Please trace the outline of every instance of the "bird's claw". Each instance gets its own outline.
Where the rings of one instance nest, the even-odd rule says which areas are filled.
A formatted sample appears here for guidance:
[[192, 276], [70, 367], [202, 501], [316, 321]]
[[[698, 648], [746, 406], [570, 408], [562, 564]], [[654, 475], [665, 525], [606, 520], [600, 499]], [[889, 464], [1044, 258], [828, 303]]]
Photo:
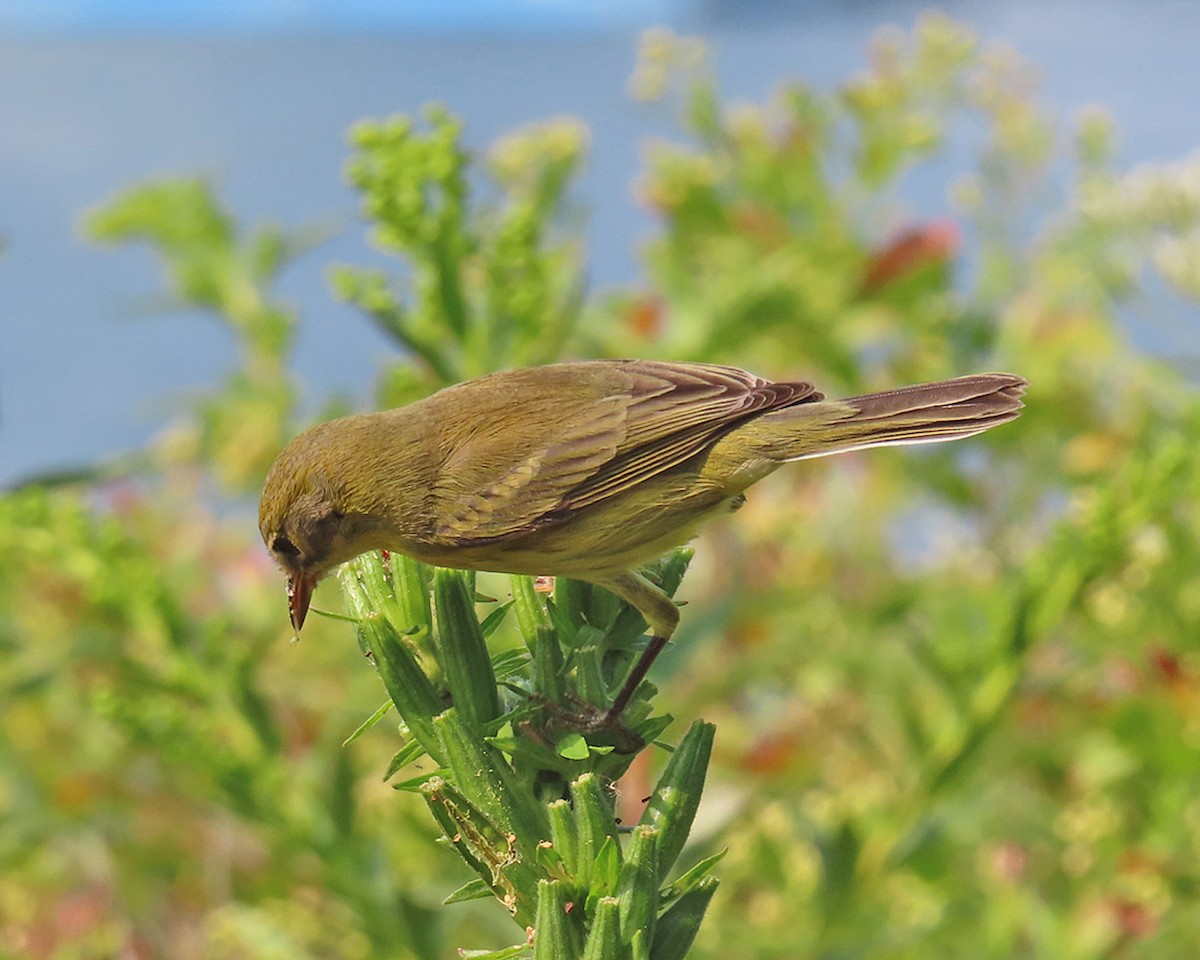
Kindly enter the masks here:
[[582, 735], [604, 735], [605, 746], [611, 746], [620, 753], [635, 753], [645, 745], [645, 741], [621, 721], [620, 714], [610, 709], [602, 709], [569, 692], [566, 697], [570, 702], [570, 707], [552, 701], [541, 695], [536, 694], [531, 697], [532, 701], [542, 707], [551, 717], [554, 726], [563, 728]]

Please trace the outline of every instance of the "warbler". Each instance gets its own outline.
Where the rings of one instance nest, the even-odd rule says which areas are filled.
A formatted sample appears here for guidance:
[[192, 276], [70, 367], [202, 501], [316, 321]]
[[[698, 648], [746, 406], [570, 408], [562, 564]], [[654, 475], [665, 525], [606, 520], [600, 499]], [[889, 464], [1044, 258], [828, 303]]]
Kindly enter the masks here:
[[403, 408], [342, 418], [316, 425], [290, 441], [269, 470], [259, 508], [260, 535], [288, 579], [291, 623], [299, 634], [315, 584], [337, 565], [367, 551], [386, 548], [434, 565], [509, 573], [568, 576], [607, 588], [641, 612], [653, 636], [600, 723], [617, 718], [679, 622], [678, 607], [638, 569], [691, 538], [705, 521], [742, 503], [746, 489], [788, 462], [876, 446], [936, 442], [971, 436], [1017, 417], [1026, 380], [1008, 373], [986, 373], [831, 401], [805, 381], [774, 382], [734, 367], [699, 363], [601, 359], [499, 372], [449, 387]]

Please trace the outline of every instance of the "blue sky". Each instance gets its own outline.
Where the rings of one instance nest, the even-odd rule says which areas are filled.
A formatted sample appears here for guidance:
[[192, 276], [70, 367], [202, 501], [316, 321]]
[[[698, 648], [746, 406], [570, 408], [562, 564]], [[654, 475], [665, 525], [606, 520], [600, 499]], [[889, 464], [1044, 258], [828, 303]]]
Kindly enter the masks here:
[[682, 9], [694, 5], [687, 0], [0, 0], [0, 30], [23, 32], [151, 31], [156, 32], [294, 30], [366, 30], [382, 28], [437, 30], [626, 27], [673, 19]]

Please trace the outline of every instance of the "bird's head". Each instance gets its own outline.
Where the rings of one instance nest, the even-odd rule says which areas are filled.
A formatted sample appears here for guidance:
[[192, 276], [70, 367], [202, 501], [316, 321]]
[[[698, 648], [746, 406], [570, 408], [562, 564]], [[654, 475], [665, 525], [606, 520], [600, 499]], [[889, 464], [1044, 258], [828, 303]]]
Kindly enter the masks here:
[[296, 437], [277, 458], [266, 479], [259, 507], [259, 527], [264, 543], [287, 577], [291, 624], [298, 634], [305, 620], [314, 587], [332, 568], [364, 551], [355, 534], [361, 529], [358, 516], [348, 505], [337, 469], [329, 465], [338, 461], [323, 455], [322, 430], [327, 424]]

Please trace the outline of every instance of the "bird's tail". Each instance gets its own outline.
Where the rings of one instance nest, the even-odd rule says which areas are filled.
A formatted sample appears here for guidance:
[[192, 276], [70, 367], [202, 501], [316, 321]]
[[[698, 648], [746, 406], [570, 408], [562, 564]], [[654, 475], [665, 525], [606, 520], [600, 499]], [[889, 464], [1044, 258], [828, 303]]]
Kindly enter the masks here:
[[[1020, 398], [1028, 383], [1023, 378], [1003, 372], [967, 376], [839, 400], [800, 404], [759, 417], [755, 423], [765, 427], [773, 420], [769, 442], [759, 449], [773, 460], [786, 461], [831, 455], [867, 447], [938, 442], [971, 436], [1016, 418], [1022, 408]], [[790, 431], [777, 429], [786, 421], [792, 421]]]

